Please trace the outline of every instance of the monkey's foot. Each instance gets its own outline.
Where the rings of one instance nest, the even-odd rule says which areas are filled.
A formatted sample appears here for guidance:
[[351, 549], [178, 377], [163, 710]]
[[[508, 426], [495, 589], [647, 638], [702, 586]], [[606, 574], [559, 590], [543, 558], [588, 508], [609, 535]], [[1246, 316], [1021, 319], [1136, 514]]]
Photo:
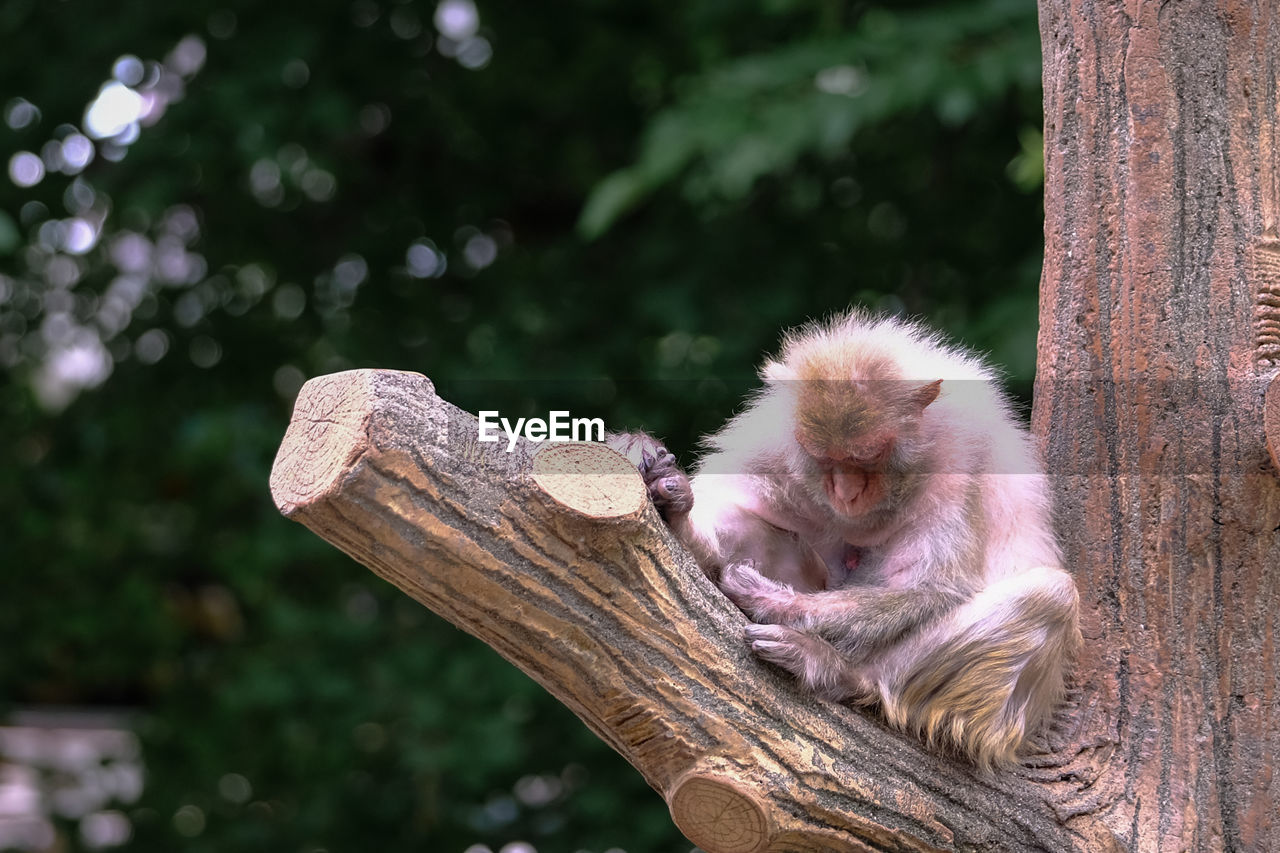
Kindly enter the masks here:
[[750, 563], [737, 563], [726, 566], [721, 573], [719, 585], [728, 598], [748, 615], [753, 621], [761, 623], [790, 623], [800, 615], [797, 594], [791, 587], [763, 576]]
[[615, 434], [609, 437], [607, 444], [628, 458], [636, 466], [644, 481], [650, 496], [663, 518], [669, 520], [675, 514], [687, 513], [693, 508], [693, 494], [689, 479], [679, 467], [674, 456], [654, 438], [643, 432]]
[[755, 654], [762, 659], [779, 666], [796, 677], [807, 690], [822, 698], [838, 701], [847, 698], [856, 692], [850, 682], [858, 677], [851, 670], [851, 664], [831, 644], [820, 638], [786, 626], [753, 624], [746, 627], [746, 635]]

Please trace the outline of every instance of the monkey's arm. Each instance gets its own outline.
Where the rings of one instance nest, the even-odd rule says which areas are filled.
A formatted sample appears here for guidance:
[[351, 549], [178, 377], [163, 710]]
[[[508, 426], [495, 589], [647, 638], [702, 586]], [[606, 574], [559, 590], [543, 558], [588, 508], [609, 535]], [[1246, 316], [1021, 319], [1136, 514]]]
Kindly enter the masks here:
[[719, 586], [756, 623], [784, 625], [820, 636], [851, 656], [866, 654], [895, 642], [914, 629], [936, 621], [966, 600], [964, 593], [938, 586], [925, 586], [903, 589], [866, 586], [856, 586], [805, 594], [764, 577], [748, 565], [734, 564], [725, 568]]
[[643, 479], [650, 496], [662, 517], [670, 524], [673, 517], [687, 514], [693, 506], [693, 494], [689, 479], [679, 467], [674, 456], [655, 438], [643, 432], [611, 433], [606, 442], [609, 446], [623, 455], [636, 466]]
[[818, 553], [800, 534], [776, 525], [757, 511], [758, 502], [753, 498], [764, 490], [755, 476], [746, 474], [718, 475], [698, 474], [691, 483], [696, 499], [691, 512], [670, 519], [672, 529], [712, 579], [722, 585], [725, 568], [747, 563], [764, 576], [803, 592], [814, 592], [828, 588], [829, 571], [826, 563]]
[[752, 475], [700, 475], [691, 482], [672, 456], [656, 439], [643, 433], [622, 433], [609, 436], [608, 444], [626, 456], [639, 470], [657, 508], [682, 544], [689, 549], [708, 578], [719, 583], [723, 567], [748, 560], [767, 575], [801, 590], [814, 591], [827, 588], [829, 570], [821, 557], [795, 533], [771, 523], [754, 510], [757, 502], [749, 499], [763, 491]]
[[[720, 587], [754, 622], [789, 626], [821, 637], [856, 658], [895, 642], [921, 626], [935, 622], [973, 596], [981, 586], [981, 550], [961, 506], [954, 502], [943, 502], [911, 518], [908, 526], [876, 549], [875, 565], [855, 570], [854, 577], [834, 589], [809, 594], [772, 583], [740, 565], [725, 573]], [[856, 571], [870, 574], [859, 580]]]

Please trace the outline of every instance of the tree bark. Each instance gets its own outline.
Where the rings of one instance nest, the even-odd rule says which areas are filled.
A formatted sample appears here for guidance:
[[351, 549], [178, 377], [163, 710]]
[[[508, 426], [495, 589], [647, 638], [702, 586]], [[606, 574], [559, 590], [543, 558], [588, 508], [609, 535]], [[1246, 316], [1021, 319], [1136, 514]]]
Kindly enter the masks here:
[[1046, 240], [1034, 429], [1045, 440], [1067, 554], [1082, 592], [1085, 651], [1078, 666], [1077, 750], [1057, 786], [1063, 812], [1099, 818], [1128, 851], [1280, 850], [1275, 757], [1280, 751], [1276, 634], [1280, 591], [1280, 482], [1267, 451], [1280, 435], [1280, 403], [1273, 391], [1264, 428], [1264, 390], [1280, 362], [1280, 182], [1276, 161], [1280, 11], [1273, 2], [1094, 3], [1083, 0], [1040, 0], [1046, 113]]
[[477, 420], [439, 399], [425, 376], [391, 371], [354, 371], [312, 379], [303, 388], [273, 469], [270, 486], [279, 508], [461, 628], [483, 639], [564, 702], [597, 734], [630, 761], [666, 799], [677, 827], [708, 853], [753, 853], [757, 851], [1102, 850], [1087, 826], [1068, 828], [1042, 780], [1058, 778], [1062, 756], [1042, 754], [1022, 773], [982, 778], [960, 762], [935, 755], [850, 708], [800, 695], [791, 680], [753, 658], [743, 637], [746, 619], [706, 578], [671, 536], [651, 505], [638, 474], [624, 458], [600, 444], [546, 444], [536, 452], [523, 439], [510, 455], [503, 444], [479, 444]]

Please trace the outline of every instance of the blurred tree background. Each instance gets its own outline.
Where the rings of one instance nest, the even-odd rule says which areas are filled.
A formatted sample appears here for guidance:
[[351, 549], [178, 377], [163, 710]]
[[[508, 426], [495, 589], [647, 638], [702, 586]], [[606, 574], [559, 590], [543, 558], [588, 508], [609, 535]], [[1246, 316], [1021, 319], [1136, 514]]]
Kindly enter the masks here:
[[[145, 785], [117, 784], [100, 759], [75, 774], [35, 766], [57, 838], [36, 831], [26, 843], [76, 851], [118, 844], [137, 851], [466, 851], [688, 851], [658, 796], [572, 716], [513, 668], [275, 511], [265, 483], [296, 392], [306, 377], [356, 366], [421, 370], [457, 406], [523, 415], [559, 408], [657, 432], [687, 459], [696, 436], [724, 420], [783, 327], [858, 304], [921, 315], [992, 355], [1018, 381], [1032, 375], [1041, 244], [1039, 43], [1031, 0], [870, 3], [835, 0], [527, 3], [504, 0], [313, 0], [309, 3], [9, 0], [0, 7], [0, 163], [0, 418], [4, 653], [0, 658], [0, 715], [40, 720], [40, 709], [111, 709], [136, 736]], [[0, 827], [15, 790], [12, 762], [0, 782]]]

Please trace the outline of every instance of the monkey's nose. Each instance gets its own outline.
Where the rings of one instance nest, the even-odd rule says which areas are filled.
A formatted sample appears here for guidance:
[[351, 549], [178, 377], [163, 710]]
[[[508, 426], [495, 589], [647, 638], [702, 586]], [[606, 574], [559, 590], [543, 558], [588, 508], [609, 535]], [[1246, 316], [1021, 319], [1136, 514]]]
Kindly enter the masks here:
[[851, 502], [861, 494], [865, 487], [867, 479], [866, 473], [854, 467], [850, 467], [845, 469], [833, 471], [830, 478], [831, 489], [836, 499], [846, 503]]

